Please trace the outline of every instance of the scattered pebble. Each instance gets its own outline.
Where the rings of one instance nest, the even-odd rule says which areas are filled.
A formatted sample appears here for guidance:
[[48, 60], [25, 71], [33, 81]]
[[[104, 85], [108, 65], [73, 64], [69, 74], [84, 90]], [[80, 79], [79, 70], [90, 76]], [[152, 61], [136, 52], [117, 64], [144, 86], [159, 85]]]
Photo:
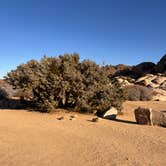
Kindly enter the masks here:
[[98, 122], [99, 120], [99, 118], [97, 116], [96, 118], [92, 118], [91, 122], [92, 121], [93, 122]]
[[73, 115], [70, 116], [71, 119], [76, 117]]
[[70, 118], [71, 119], [68, 119], [72, 121], [76, 119], [74, 118]]
[[79, 116], [76, 115], [71, 115], [70, 118], [75, 118]]
[[79, 116], [76, 115], [70, 115], [69, 121], [70, 119], [71, 121], [77, 119], [75, 118]]
[[57, 118], [57, 120], [63, 120], [64, 119], [63, 115], [62, 117]]

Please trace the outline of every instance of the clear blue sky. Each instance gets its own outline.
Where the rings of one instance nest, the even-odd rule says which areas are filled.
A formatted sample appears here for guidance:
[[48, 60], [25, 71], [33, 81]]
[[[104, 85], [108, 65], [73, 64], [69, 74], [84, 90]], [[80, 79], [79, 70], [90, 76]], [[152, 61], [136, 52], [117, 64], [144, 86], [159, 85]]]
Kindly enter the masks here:
[[82, 59], [87, 58], [95, 61], [101, 65], [103, 61], [107, 64], [117, 64], [122, 63], [132, 65], [145, 61], [150, 61], [157, 62], [162, 55], [166, 53], [166, 0], [0, 0], [0, 78], [8, 71], [15, 68], [19, 64], [31, 59], [40, 59], [45, 53], [49, 56], [60, 55], [58, 54], [78, 52]]

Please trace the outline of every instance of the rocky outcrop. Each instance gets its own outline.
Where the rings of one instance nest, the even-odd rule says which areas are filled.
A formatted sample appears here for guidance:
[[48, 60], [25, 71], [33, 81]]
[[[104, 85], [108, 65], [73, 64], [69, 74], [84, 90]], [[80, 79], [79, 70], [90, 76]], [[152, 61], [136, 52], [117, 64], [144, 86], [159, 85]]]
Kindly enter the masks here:
[[114, 78], [116, 78], [122, 87], [130, 86], [139, 85], [149, 88], [154, 91], [154, 93], [152, 99], [153, 100], [166, 101], [166, 55], [164, 55], [157, 64], [150, 62], [144, 62], [137, 65], [129, 68], [127, 70], [123, 68], [119, 71], [117, 75], [114, 75]]
[[134, 114], [135, 112], [135, 118], [137, 123], [140, 124], [153, 125], [151, 126], [155, 125], [159, 126], [166, 127], [166, 116], [161, 112], [153, 110], [150, 108], [144, 108], [138, 107], [140, 108], [135, 109]]
[[128, 77], [120, 76], [116, 77], [116, 78], [123, 88], [124, 87], [132, 85], [139, 85], [149, 88], [154, 91], [154, 93], [152, 99], [152, 100], [161, 101], [166, 101], [166, 75], [164, 74], [159, 73], [157, 74], [147, 74], [144, 76], [137, 79], [132, 79]]
[[157, 72], [162, 73], [166, 72], [166, 56], [165, 54], [157, 64], [156, 69]]
[[155, 68], [156, 65], [154, 63], [150, 62], [144, 62], [142, 63], [141, 63], [133, 67], [133, 69], [132, 69], [135, 74], [139, 77], [145, 75], [145, 74], [149, 74], [154, 72]]
[[166, 74], [166, 53], [160, 60], [157, 64], [156, 64], [152, 62], [143, 62], [137, 65], [133, 66], [120, 65], [120, 67], [114, 66], [114, 69], [117, 71], [113, 74], [116, 78], [116, 76], [123, 76], [127, 77], [136, 78], [134, 79], [139, 78], [145, 76], [147, 74], [152, 74], [156, 75], [154, 74], [159, 73], [165, 74], [164, 73]]
[[164, 75], [160, 74], [155, 75], [149, 74], [145, 76], [138, 79], [138, 81], [137, 79], [135, 83], [141, 85], [145, 86], [152, 89], [154, 91], [154, 95], [152, 99], [155, 100], [162, 101], [166, 101], [166, 77]]
[[161, 88], [161, 90], [163, 86], [166, 82], [166, 77], [164, 75], [158, 74], [154, 75], [152, 74], [149, 74], [145, 75], [146, 76], [140, 78], [135, 81], [135, 83], [141, 85], [151, 88]]
[[136, 80], [128, 77], [122, 76], [117, 76], [116, 79], [121, 86], [123, 87], [127, 86], [134, 85], [135, 81]]

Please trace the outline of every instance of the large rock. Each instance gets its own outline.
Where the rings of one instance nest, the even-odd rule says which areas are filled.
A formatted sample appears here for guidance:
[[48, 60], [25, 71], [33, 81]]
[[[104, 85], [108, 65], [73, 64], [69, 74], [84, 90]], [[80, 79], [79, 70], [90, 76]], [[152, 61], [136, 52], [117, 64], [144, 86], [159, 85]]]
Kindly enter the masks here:
[[103, 118], [113, 120], [115, 120], [118, 113], [118, 110], [116, 108], [112, 107], [109, 109], [109, 110], [104, 113]]
[[162, 73], [166, 72], [166, 55], [164, 55], [158, 63], [156, 68], [157, 72]]
[[140, 124], [155, 125], [159, 126], [166, 127], [166, 119], [165, 115], [161, 112], [153, 110], [150, 108], [145, 108], [137, 107], [139, 108], [135, 109], [135, 118], [137, 123]]
[[151, 113], [151, 125], [156, 125], [166, 127], [166, 117], [163, 113], [158, 111], [152, 110]]
[[150, 117], [150, 110], [148, 108], [144, 108], [138, 107], [140, 108], [135, 109], [134, 114], [135, 112], [135, 118], [137, 123], [140, 124], [145, 124], [150, 125], [151, 124]]
[[133, 71], [136, 73], [137, 77], [144, 76], [142, 75], [153, 73], [156, 65], [154, 63], [150, 62], [145, 62], [141, 63], [133, 67]]

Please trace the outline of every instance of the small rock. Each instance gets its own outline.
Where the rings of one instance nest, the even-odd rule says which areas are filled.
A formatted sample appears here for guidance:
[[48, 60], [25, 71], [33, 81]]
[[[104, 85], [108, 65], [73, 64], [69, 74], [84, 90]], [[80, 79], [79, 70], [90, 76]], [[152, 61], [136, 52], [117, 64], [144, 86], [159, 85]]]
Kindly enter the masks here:
[[71, 119], [68, 119], [72, 121], [76, 119], [74, 118], [70, 118]]
[[76, 115], [71, 115], [70, 118], [76, 118], [78, 116]]
[[63, 120], [64, 119], [63, 115], [62, 117], [57, 118], [57, 120]]
[[70, 115], [69, 121], [70, 119], [71, 121], [76, 119], [77, 115]]
[[99, 120], [99, 118], [97, 116], [96, 118], [92, 118], [91, 122], [92, 121], [93, 122], [98, 122]]

